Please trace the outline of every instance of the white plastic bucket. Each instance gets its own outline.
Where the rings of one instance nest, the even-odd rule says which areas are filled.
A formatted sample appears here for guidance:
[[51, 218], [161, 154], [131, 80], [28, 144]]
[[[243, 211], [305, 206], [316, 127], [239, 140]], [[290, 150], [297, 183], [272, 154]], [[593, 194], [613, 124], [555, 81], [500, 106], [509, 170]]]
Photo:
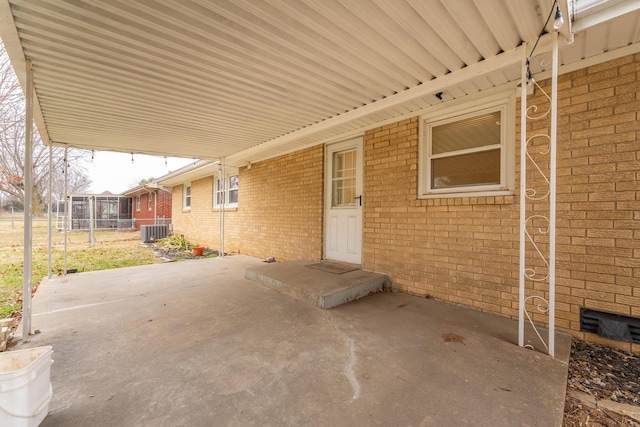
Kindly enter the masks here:
[[0, 353], [0, 426], [7, 427], [34, 427], [39, 425], [48, 413], [48, 408], [52, 395], [52, 389], [50, 381], [50, 367], [53, 362], [51, 356], [53, 351], [51, 346], [45, 346]]

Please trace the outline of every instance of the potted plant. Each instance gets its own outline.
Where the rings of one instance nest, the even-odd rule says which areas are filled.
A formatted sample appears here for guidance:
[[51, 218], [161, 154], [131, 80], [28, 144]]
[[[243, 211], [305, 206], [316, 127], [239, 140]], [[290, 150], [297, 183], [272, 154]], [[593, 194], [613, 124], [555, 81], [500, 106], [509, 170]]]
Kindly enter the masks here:
[[199, 256], [203, 256], [204, 252], [204, 247], [197, 244], [194, 247], [193, 245], [192, 251], [193, 255], [197, 257]]

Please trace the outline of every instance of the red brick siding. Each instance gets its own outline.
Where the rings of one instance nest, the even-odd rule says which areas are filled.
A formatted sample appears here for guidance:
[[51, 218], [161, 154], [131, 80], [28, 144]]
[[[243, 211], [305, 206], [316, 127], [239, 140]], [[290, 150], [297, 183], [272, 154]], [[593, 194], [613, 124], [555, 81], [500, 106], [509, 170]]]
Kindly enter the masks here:
[[[136, 197], [133, 197], [133, 217], [135, 220], [135, 228], [140, 229], [140, 225], [149, 225], [154, 224], [156, 218], [171, 218], [172, 206], [172, 197], [171, 192], [160, 190], [152, 193], [142, 194], [140, 197], [140, 210], [136, 210]], [[148, 208], [148, 201], [151, 197], [151, 209]], [[156, 217], [156, 208], [158, 212]]]

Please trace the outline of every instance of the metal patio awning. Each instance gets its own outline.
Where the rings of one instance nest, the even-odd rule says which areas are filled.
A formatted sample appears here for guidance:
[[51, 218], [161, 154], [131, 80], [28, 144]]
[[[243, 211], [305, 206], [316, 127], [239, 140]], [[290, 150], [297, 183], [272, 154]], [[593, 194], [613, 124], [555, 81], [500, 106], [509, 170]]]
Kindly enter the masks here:
[[[25, 58], [33, 62], [35, 120], [45, 143], [90, 149], [189, 157], [212, 160], [226, 157], [229, 164], [238, 166], [351, 134], [386, 121], [392, 121], [423, 108], [520, 79], [521, 46], [535, 42], [554, 4], [553, 0], [358, 0], [184, 1], [162, 0], [113, 1], [83, 0], [0, 0], [0, 33], [24, 88]], [[566, 16], [574, 16], [573, 27], [579, 30], [572, 44], [569, 24], [560, 33], [566, 45], [560, 52], [560, 62], [565, 65], [615, 49], [636, 49], [640, 40], [640, 1], [590, 0], [590, 8], [574, 11], [573, 1], [558, 3]], [[542, 48], [531, 64], [534, 74], [544, 70], [548, 58]], [[442, 91], [442, 101], [434, 95]]]

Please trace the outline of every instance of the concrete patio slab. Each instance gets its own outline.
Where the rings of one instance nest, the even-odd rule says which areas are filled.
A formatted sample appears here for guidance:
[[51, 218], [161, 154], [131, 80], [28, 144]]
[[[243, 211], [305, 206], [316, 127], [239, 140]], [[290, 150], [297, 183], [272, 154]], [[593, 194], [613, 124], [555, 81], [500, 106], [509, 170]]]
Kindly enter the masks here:
[[[322, 426], [419, 426], [560, 426], [562, 421], [570, 337], [557, 334], [558, 359], [515, 346], [517, 323], [507, 319], [406, 294], [381, 293], [329, 310], [322, 310], [244, 279], [245, 268], [259, 266], [261, 261], [244, 255], [220, 259], [206, 259], [79, 274], [45, 280], [35, 296], [33, 326], [41, 332], [19, 348], [52, 345], [54, 349], [52, 370], [53, 398], [42, 426], [276, 426], [291, 425]], [[450, 343], [446, 335], [461, 337]]]

